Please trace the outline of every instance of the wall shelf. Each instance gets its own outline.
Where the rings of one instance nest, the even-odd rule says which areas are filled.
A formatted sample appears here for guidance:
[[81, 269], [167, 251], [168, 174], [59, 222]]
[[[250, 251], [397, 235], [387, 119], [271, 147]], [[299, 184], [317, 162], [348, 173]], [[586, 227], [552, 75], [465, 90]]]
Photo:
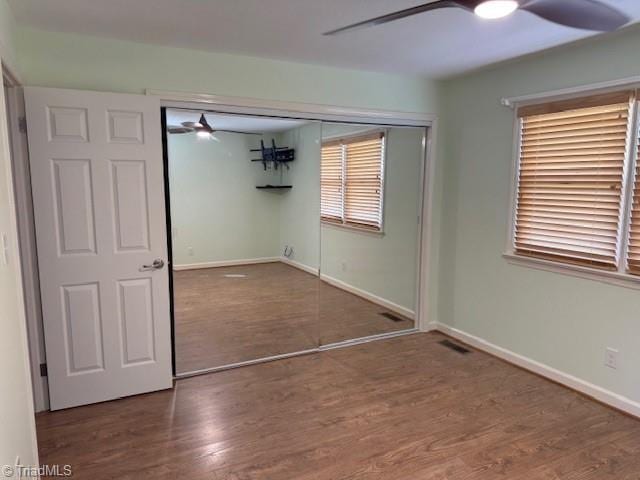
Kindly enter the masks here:
[[256, 186], [257, 189], [270, 190], [288, 190], [292, 188], [292, 185], [259, 185], [261, 186]]

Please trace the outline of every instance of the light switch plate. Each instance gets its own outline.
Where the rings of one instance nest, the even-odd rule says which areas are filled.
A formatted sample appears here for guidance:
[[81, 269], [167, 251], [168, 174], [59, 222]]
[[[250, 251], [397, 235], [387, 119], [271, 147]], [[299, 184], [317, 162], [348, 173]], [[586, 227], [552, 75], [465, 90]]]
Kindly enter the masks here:
[[619, 351], [615, 349], [608, 347], [610, 348], [606, 348], [605, 355], [605, 365], [610, 368], [615, 369], [619, 368], [618, 367], [618, 361]]
[[0, 260], [4, 266], [8, 266], [9, 256], [9, 248], [8, 237], [6, 233], [2, 232], [0, 235]]

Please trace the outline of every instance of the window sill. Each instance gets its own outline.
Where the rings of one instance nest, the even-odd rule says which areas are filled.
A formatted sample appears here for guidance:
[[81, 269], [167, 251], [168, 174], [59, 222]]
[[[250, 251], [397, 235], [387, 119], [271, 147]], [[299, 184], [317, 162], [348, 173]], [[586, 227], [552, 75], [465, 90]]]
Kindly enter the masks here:
[[579, 278], [597, 281], [622, 287], [640, 290], [640, 277], [619, 272], [605, 271], [577, 265], [565, 264], [537, 258], [521, 256], [507, 251], [503, 256], [507, 262], [514, 265], [532, 268], [545, 271], [567, 275]]
[[321, 220], [321, 226], [327, 226], [342, 230], [347, 230], [371, 235], [376, 236], [384, 236], [384, 230], [375, 230], [364, 227], [359, 227], [354, 225], [337, 223], [325, 220]]

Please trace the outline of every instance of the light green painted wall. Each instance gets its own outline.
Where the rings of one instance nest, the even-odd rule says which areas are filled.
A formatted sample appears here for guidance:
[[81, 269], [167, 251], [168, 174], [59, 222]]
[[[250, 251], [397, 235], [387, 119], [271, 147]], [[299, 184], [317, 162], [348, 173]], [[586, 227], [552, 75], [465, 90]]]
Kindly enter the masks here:
[[[444, 132], [444, 163], [442, 250], [438, 320], [513, 351], [635, 400], [640, 401], [640, 291], [509, 264], [500, 256], [504, 250], [508, 225], [513, 139], [513, 112], [500, 105], [500, 98], [640, 75], [639, 50], [640, 32], [637, 28], [540, 55], [452, 80], [446, 86]], [[620, 350], [620, 365], [617, 371], [604, 366], [605, 348], [609, 346]]]
[[12, 73], [16, 74], [17, 65], [16, 64], [15, 46], [14, 35], [15, 37], [14, 21], [12, 13], [6, 1], [7, 0], [0, 0], [0, 58], [2, 58], [2, 62], [9, 66], [13, 71]]
[[285, 246], [292, 246], [294, 250], [290, 259], [317, 270], [320, 262], [320, 160], [321, 123], [317, 122], [285, 133], [282, 138], [282, 145], [296, 148], [296, 159], [291, 164], [291, 168], [286, 174], [286, 182], [294, 186], [290, 191], [282, 194], [282, 204], [280, 222], [280, 246], [279, 253], [282, 254]]
[[[0, 465], [14, 465], [18, 456], [22, 465], [35, 466], [38, 462], [32, 390], [22, 292], [20, 265], [18, 260], [17, 227], [7, 125], [4, 91], [0, 92], [0, 231], [8, 237], [8, 264], [0, 263], [0, 378], [2, 383], [0, 397]], [[11, 60], [13, 55], [12, 49], [11, 26], [13, 20], [5, 0], [0, 0], [0, 61]]]
[[[419, 210], [423, 130], [415, 128], [389, 128], [387, 132], [385, 161], [384, 234], [361, 232], [322, 224], [321, 233], [321, 273], [383, 298], [413, 311], [415, 307], [415, 301], [418, 255], [418, 216]], [[348, 133], [363, 127], [333, 125], [324, 123], [323, 128], [323, 138], [331, 137], [341, 133]]]
[[[270, 172], [265, 173], [260, 163], [249, 161], [256, 155], [248, 150], [258, 148], [260, 137], [225, 133], [215, 133], [219, 141], [198, 138], [195, 134], [173, 135], [168, 136], [170, 190], [174, 264], [178, 265], [279, 256], [280, 195], [255, 189], [256, 185], [275, 183], [280, 179], [273, 178]], [[270, 144], [272, 136], [264, 135], [265, 142]], [[193, 250], [193, 255], [188, 254], [190, 246]]]
[[261, 59], [245, 56], [211, 53], [186, 49], [162, 47], [116, 40], [70, 34], [46, 32], [27, 28], [19, 28], [17, 45], [21, 69], [28, 84], [32, 85], [136, 93], [141, 93], [147, 88], [251, 97], [277, 100], [436, 113], [439, 85], [419, 77], [409, 77]]

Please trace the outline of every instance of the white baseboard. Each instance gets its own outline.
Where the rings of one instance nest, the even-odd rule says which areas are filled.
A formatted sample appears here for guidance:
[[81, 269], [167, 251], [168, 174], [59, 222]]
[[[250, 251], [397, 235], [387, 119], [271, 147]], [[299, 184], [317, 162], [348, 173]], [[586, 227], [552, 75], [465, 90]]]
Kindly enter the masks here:
[[232, 266], [246, 265], [266, 263], [280, 262], [280, 257], [262, 257], [260, 258], [248, 259], [232, 260], [208, 262], [189, 264], [173, 265], [173, 270], [177, 271], [199, 269]]
[[636, 417], [640, 417], [640, 403], [573, 376], [514, 352], [498, 346], [478, 337], [441, 323], [433, 323], [429, 325], [429, 330], [437, 330], [478, 349], [484, 351], [515, 365], [554, 381], [567, 387], [582, 393], [612, 407], [627, 413]]
[[279, 261], [288, 265], [296, 268], [316, 276], [319, 276], [320, 271], [319, 268], [315, 268], [294, 260], [292, 260], [286, 257], [280, 257]]
[[335, 278], [321, 273], [319, 278], [331, 285], [363, 298], [371, 302], [381, 306], [387, 309], [404, 316], [415, 321], [415, 313], [414, 311], [385, 299]]

